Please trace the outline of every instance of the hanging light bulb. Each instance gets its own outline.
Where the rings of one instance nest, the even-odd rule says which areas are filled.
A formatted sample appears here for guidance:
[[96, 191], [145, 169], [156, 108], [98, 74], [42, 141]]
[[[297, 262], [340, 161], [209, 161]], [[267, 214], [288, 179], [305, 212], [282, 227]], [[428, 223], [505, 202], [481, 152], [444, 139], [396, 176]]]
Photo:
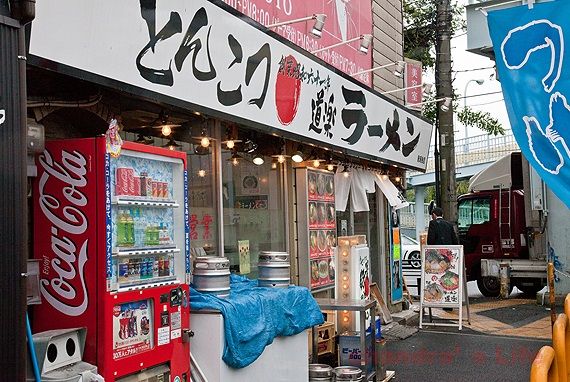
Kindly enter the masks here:
[[161, 131], [162, 135], [167, 137], [168, 136], [172, 133], [172, 130], [170, 125], [163, 125], [161, 129]]
[[206, 172], [206, 171], [202, 169], [201, 168], [198, 172], [198, 176], [203, 178], [204, 176], [205, 178]]
[[258, 154], [253, 158], [252, 162], [258, 166], [263, 164], [264, 162], [264, 160], [262, 156]]
[[313, 159], [312, 165], [313, 163], [313, 167], [319, 167], [320, 165], [320, 160], [316, 159], [314, 161]]
[[344, 177], [347, 178], [349, 177], [350, 173], [347, 166], [345, 164], [342, 171], [343, 172], [341, 172]]
[[398, 175], [396, 178], [395, 176], [395, 182], [400, 183], [401, 179]]
[[167, 143], [162, 147], [167, 147], [168, 149], [173, 151], [178, 149], [177, 148], [181, 146], [171, 137]]
[[235, 149], [231, 157], [228, 159], [227, 160], [232, 163], [233, 166], [237, 166], [239, 164], [239, 160], [243, 158], [235, 152]]
[[332, 156], [330, 156], [328, 160], [326, 162], [327, 167], [326, 167], [328, 171], [332, 171], [334, 170], [334, 166], [335, 166], [333, 163]]
[[235, 141], [230, 139], [231, 140], [226, 141], [226, 145], [228, 149], [233, 149], [235, 145]]
[[383, 174], [382, 177], [382, 179], [385, 181], [389, 179], [387, 178], [389, 178], [387, 174]]
[[286, 160], [285, 155], [281, 154], [277, 156], [277, 159], [278, 163], [283, 164]]
[[200, 144], [201, 146], [205, 148], [209, 147], [210, 143], [210, 141], [208, 137], [203, 136], [201, 139]]
[[303, 154], [299, 151], [297, 151], [297, 152], [293, 154], [292, 159], [295, 163], [299, 163], [303, 162]]
[[272, 164], [271, 168], [273, 169], [277, 169], [277, 163], [276, 162], [272, 162]]

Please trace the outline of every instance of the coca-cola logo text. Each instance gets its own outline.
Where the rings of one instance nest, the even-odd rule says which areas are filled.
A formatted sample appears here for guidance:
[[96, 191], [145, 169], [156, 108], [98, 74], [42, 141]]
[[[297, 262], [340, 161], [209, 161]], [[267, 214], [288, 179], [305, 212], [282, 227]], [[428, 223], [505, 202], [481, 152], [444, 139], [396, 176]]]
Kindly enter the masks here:
[[[69, 152], [62, 150], [61, 163], [55, 161], [49, 151], [45, 150], [39, 158], [40, 165], [44, 170], [39, 181], [39, 206], [44, 215], [51, 223], [51, 227], [45, 227], [51, 234], [51, 253], [50, 253], [52, 272], [43, 272], [41, 282], [41, 292], [43, 296], [54, 308], [69, 316], [78, 316], [84, 313], [88, 306], [88, 295], [84, 276], [84, 268], [87, 258], [88, 239], [81, 236], [85, 233], [88, 227], [88, 219], [82, 210], [87, 204], [87, 198], [81, 189], [87, 186], [87, 162], [84, 156], [77, 151]], [[48, 192], [58, 193], [56, 196]]]

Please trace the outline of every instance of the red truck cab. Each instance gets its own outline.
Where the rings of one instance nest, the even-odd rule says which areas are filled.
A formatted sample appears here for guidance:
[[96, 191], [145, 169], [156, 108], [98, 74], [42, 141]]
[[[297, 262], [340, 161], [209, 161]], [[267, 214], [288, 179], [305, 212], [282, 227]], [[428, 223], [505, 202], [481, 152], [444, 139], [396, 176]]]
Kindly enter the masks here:
[[494, 296], [501, 290], [496, 278], [480, 278], [481, 259], [501, 259], [506, 258], [527, 259], [529, 254], [525, 235], [526, 229], [524, 207], [524, 190], [514, 190], [496, 190], [473, 192], [459, 197], [458, 204], [458, 230], [460, 242], [464, 247], [467, 280], [477, 280], [480, 291], [487, 296]]
[[[491, 297], [499, 296], [500, 284], [496, 277], [481, 277], [481, 259], [495, 259], [503, 261], [529, 258], [529, 250], [527, 240], [527, 227], [525, 215], [525, 200], [523, 186], [522, 161], [520, 152], [503, 158], [470, 179], [470, 187], [471, 192], [458, 197], [458, 231], [460, 243], [464, 246], [464, 251], [466, 270], [468, 280], [477, 280], [479, 289], [484, 296]], [[515, 279], [511, 284], [516, 286], [524, 292], [531, 293], [541, 289], [542, 285], [534, 280]]]

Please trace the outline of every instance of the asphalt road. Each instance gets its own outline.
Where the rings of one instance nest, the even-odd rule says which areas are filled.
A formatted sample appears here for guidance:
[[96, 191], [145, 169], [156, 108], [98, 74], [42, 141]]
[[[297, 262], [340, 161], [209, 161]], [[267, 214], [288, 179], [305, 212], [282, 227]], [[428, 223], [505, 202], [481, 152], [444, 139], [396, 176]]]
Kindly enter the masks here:
[[423, 330], [405, 340], [388, 342], [386, 346], [386, 359], [387, 369], [396, 371], [395, 381], [444, 382], [460, 382], [481, 381], [514, 382], [529, 381], [530, 366], [537, 352], [544, 345], [548, 345], [547, 341], [536, 339], [494, 336], [479, 334], [471, 334], [468, 329], [458, 333], [456, 328], [439, 328]]

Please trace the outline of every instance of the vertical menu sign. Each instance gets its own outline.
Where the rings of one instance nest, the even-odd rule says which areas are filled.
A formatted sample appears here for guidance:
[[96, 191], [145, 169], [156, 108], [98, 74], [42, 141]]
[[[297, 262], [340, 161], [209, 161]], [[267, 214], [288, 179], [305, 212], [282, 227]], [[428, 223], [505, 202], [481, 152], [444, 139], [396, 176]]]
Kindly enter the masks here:
[[442, 246], [435, 246], [424, 246], [422, 249], [422, 273], [421, 282], [422, 286], [421, 295], [421, 301], [423, 306], [430, 307], [451, 307], [456, 308], [462, 306], [463, 260], [463, 246], [452, 245]]
[[308, 226], [310, 273], [310, 280], [311, 290], [334, 286], [335, 284], [334, 249], [336, 246], [336, 219], [334, 189], [334, 174], [322, 171], [308, 169], [307, 172], [307, 180]]

